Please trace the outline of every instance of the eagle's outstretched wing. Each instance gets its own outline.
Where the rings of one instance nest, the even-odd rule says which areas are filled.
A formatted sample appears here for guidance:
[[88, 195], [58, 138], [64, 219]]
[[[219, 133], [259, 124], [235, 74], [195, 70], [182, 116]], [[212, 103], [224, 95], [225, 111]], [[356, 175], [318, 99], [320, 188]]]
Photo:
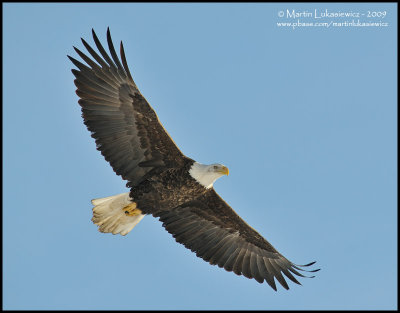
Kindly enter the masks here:
[[79, 103], [82, 108], [82, 115], [85, 124], [95, 139], [97, 148], [111, 165], [114, 171], [124, 179], [129, 181], [128, 185], [132, 187], [138, 184], [143, 176], [155, 168], [167, 166], [179, 166], [185, 157], [178, 148], [161, 124], [155, 112], [141, 94], [133, 80], [128, 68], [122, 43], [120, 49], [122, 65], [113, 46], [109, 29], [107, 29], [107, 39], [111, 57], [106, 52], [93, 30], [92, 31], [94, 41], [101, 55], [97, 54], [83, 38], [82, 41], [94, 61], [78, 49], [74, 47], [79, 56], [86, 62], [88, 66], [69, 56], [70, 59], [79, 70], [71, 69], [76, 78], [74, 82], [77, 87], [76, 93], [80, 98]]
[[[246, 277], [255, 279], [260, 283], [266, 281], [273, 289], [277, 291], [274, 278], [286, 289], [290, 289], [282, 274], [294, 282], [300, 284], [292, 274], [307, 278], [297, 270], [306, 271], [300, 267], [310, 266], [316, 262], [305, 265], [296, 265], [285, 258], [266, 240], [236, 214], [235, 212], [212, 188], [196, 200], [187, 203], [169, 211], [158, 211], [152, 215], [159, 218], [166, 230], [173, 235], [177, 242], [181, 243], [187, 248], [195, 252], [197, 256], [212, 264]], [[318, 270], [308, 272], [317, 272]]]

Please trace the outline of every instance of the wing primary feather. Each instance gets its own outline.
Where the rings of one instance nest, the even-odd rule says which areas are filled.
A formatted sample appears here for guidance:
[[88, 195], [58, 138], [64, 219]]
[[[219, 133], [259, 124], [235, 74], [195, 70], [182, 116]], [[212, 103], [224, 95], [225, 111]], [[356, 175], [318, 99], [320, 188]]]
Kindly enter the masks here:
[[79, 89], [84, 90], [88, 92], [94, 93], [98, 93], [101, 96], [109, 97], [118, 96], [117, 92], [108, 90], [109, 89], [105, 89], [101, 86], [96, 84], [97, 83], [86, 78], [79, 78], [75, 83], [75, 84], [78, 88]]
[[320, 269], [310, 270], [306, 270], [296, 267], [298, 266], [292, 265], [292, 267], [304, 272], [312, 273], [320, 271]]
[[289, 289], [289, 287], [282, 274], [281, 271], [280, 267], [276, 264], [274, 259], [269, 259], [269, 261], [274, 269], [275, 270], [274, 272], [275, 276], [282, 286], [287, 290]]
[[[101, 73], [97, 72], [97, 76], [93, 70], [83, 64], [82, 65], [84, 66], [79, 66], [74, 61], [74, 63], [80, 70], [82, 75], [92, 79], [93, 80], [104, 86], [107, 86], [104, 88], [111, 88], [115, 90], [117, 90], [117, 88], [119, 88], [118, 82], [116, 82], [113, 78], [112, 74], [110, 75], [111, 77], [102, 71]], [[74, 75], [78, 78], [75, 74]]]
[[81, 39], [81, 40], [83, 44], [87, 50], [100, 65], [104, 68], [108, 67], [107, 63], [96, 53], [94, 49], [92, 49], [90, 45], [82, 38]]
[[225, 254], [226, 251], [229, 250], [230, 247], [234, 246], [234, 234], [228, 234], [230, 235], [226, 236], [225, 240], [220, 242], [220, 246], [213, 254], [213, 255], [210, 260], [210, 263], [214, 265], [220, 262], [220, 261]]
[[112, 41], [110, 31], [108, 26], [107, 31], [107, 40], [110, 52], [113, 59], [119, 70], [125, 71], [124, 70], [119, 60], [117, 55]]
[[[267, 271], [272, 278], [271, 282], [272, 286], [271, 286], [276, 292], [277, 290], [276, 284], [274, 279], [275, 277], [275, 271], [270, 262], [268, 258], [267, 257], [263, 257], [264, 264]], [[269, 283], [268, 280], [267, 282]]]
[[301, 285], [301, 283], [290, 273], [288, 269], [290, 269], [291, 265], [291, 264], [289, 261], [280, 259], [276, 259], [278, 260], [274, 260], [279, 266], [282, 272], [292, 281], [297, 284]]
[[222, 238], [223, 231], [222, 231], [219, 229], [217, 229], [210, 240], [202, 247], [199, 250], [198, 248], [197, 254], [203, 258], [204, 260], [208, 262], [209, 261], [209, 257], [204, 257], [208, 254], [209, 250], [211, 250], [221, 241], [223, 237]]
[[76, 66], [82, 71], [90, 71], [91, 69], [79, 61], [68, 55], [67, 56], [75, 66]]
[[258, 247], [255, 247], [256, 257], [257, 255], [256, 261], [259, 272], [259, 273], [272, 288], [275, 284], [273, 275], [269, 272], [268, 271], [265, 265], [263, 258], [263, 249]]
[[308, 272], [316, 272], [320, 270], [320, 269], [311, 270], [307, 270], [299, 267], [307, 267], [312, 265], [316, 263], [315, 261], [308, 264], [304, 265], [293, 264], [292, 262], [292, 266], [297, 269], [301, 271]]
[[271, 287], [276, 291], [276, 287], [273, 275], [269, 272], [268, 271], [266, 267], [262, 256], [258, 255], [257, 256], [257, 263], [260, 274]]
[[253, 251], [252, 250], [250, 257], [250, 267], [251, 273], [253, 277], [257, 282], [262, 283], [263, 283], [264, 279], [261, 275], [260, 272], [257, 262], [257, 254]]
[[301, 277], [306, 278], [313, 278], [316, 276], [307, 276], [300, 273], [296, 271], [293, 267], [289, 267], [288, 269], [293, 273]]
[[249, 248], [248, 249], [247, 247], [246, 252], [243, 258], [242, 271], [243, 275], [248, 278], [253, 278], [252, 273], [250, 267], [250, 260], [251, 252]]
[[316, 263], [316, 261], [313, 261], [313, 262], [303, 265], [294, 264], [297, 266], [303, 267], [307, 267], [312, 265]]
[[[223, 265], [224, 269], [230, 272], [233, 271], [233, 267], [236, 261], [237, 257], [241, 250], [241, 248], [237, 246], [233, 249], [233, 250], [229, 252], [229, 256]], [[229, 251], [225, 252], [228, 253], [228, 252]], [[218, 266], [220, 265], [219, 263]]]
[[92, 69], [99, 68], [100, 68], [98, 64], [97, 64], [93, 61], [81, 51], [77, 48], [74, 45], [73, 47], [74, 49], [78, 54]]
[[[95, 88], [94, 89], [96, 93], [97, 91], [112, 95], [117, 96], [117, 91], [110, 88], [104, 84], [100, 81], [92, 77], [89, 78], [87, 75], [83, 75], [82, 73], [75, 69], [73, 69], [73, 71], [74, 75], [78, 78], [78, 82], [77, 83], [81, 82], [82, 86], [87, 85], [91, 88]], [[104, 110], [108, 110], [109, 106], [111, 105], [105, 105], [100, 109]], [[112, 105], [111, 106], [114, 110], [116, 109], [121, 110]], [[108, 100], [106, 103], [109, 104]], [[116, 102], [115, 100], [113, 104]]]
[[205, 257], [209, 258], [209, 263], [215, 265], [218, 261], [220, 254], [223, 251], [225, 251], [224, 248], [227, 243], [229, 243], [230, 239], [232, 238], [234, 234], [228, 234], [228, 235], [224, 237], [211, 249], [206, 253]]
[[237, 257], [232, 269], [235, 274], [240, 275], [242, 274], [242, 270], [243, 258], [246, 252], [247, 244], [243, 247], [242, 247]]
[[133, 79], [130, 72], [126, 59], [123, 44], [121, 40], [120, 47], [120, 51], [122, 63], [126, 73], [129, 79], [133, 82]]
[[103, 57], [106, 62], [108, 63], [111, 68], [116, 68], [115, 64], [113, 62], [101, 44], [93, 28], [92, 30], [92, 35], [95, 43], [99, 51]]
[[[228, 270], [226, 267], [229, 259], [238, 248], [236, 242], [232, 239], [231, 238], [230, 244], [219, 258], [217, 265], [222, 268], [223, 267], [227, 270]], [[232, 270], [231, 268], [230, 272]], [[229, 244], [228, 242], [227, 244]]]
[[[287, 291], [289, 288], [287, 285], [287, 284], [283, 278], [283, 277], [280, 272], [276, 270], [271, 261], [269, 258], [263, 257], [264, 263], [269, 273], [271, 273], [281, 284]], [[281, 282], [283, 279], [283, 285], [282, 282]]]
[[301, 285], [301, 284], [286, 268], [282, 268], [282, 272], [293, 282], [297, 284]]

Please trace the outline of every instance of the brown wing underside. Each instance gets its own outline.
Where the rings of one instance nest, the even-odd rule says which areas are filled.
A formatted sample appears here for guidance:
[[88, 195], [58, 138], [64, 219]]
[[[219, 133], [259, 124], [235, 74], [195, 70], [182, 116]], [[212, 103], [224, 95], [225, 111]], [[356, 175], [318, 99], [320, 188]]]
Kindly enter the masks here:
[[212, 264], [246, 277], [255, 279], [260, 283], [266, 281], [273, 289], [277, 291], [274, 277], [287, 290], [289, 287], [282, 273], [295, 283], [300, 284], [292, 274], [307, 278], [297, 270], [306, 271], [300, 267], [313, 265], [315, 262], [305, 265], [296, 265], [285, 258], [266, 240], [238, 216], [232, 208], [222, 200], [212, 188], [204, 196], [170, 211], [159, 211], [153, 215], [158, 217], [167, 231], [173, 235], [177, 242], [181, 243], [187, 248], [196, 253], [197, 256]]
[[92, 31], [94, 41], [101, 56], [91, 48], [87, 42], [81, 39], [92, 59], [75, 47], [74, 49], [87, 65], [85, 65], [72, 57], [68, 56], [77, 68], [72, 70], [76, 78], [74, 82], [77, 87], [76, 93], [80, 98], [79, 103], [82, 109], [82, 115], [85, 124], [95, 140], [97, 148], [111, 165], [114, 171], [124, 179], [129, 181], [128, 185], [132, 187], [138, 184], [145, 174], [155, 168], [167, 166], [179, 166], [185, 157], [175, 144], [159, 121], [155, 112], [141, 94], [133, 80], [127, 64], [122, 42], [120, 48], [121, 62], [118, 57], [112, 42], [109, 29], [107, 29], [107, 39], [111, 57], [106, 52], [93, 30]]

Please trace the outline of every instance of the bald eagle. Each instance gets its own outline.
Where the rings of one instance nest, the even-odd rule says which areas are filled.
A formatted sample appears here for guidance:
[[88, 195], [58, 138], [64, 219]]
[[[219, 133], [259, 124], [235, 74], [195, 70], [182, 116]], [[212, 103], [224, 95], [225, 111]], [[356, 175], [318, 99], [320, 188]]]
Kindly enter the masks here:
[[97, 148], [110, 164], [117, 175], [128, 181], [127, 186], [131, 192], [92, 200], [93, 208], [93, 223], [97, 225], [100, 232], [125, 235], [131, 231], [146, 214], [159, 218], [163, 226], [175, 239], [207, 262], [248, 278], [253, 278], [260, 283], [266, 282], [276, 291], [275, 279], [286, 289], [290, 289], [282, 273], [296, 284], [300, 284], [294, 276], [309, 277], [298, 271], [314, 272], [318, 270], [310, 270], [304, 269], [316, 262], [300, 265], [292, 263], [281, 254], [265, 239], [236, 214], [234, 210], [217, 194], [213, 187], [214, 182], [220, 177], [229, 174], [228, 168], [221, 164], [204, 165], [183, 154], [161, 124], [154, 110], [139, 91], [129, 71], [122, 42], [120, 46], [120, 60], [114, 48], [109, 29], [107, 29], [107, 40], [111, 57], [103, 47], [92, 28], [93, 39], [100, 55], [83, 39], [81, 39], [91, 58], [75, 47], [74, 48], [86, 65], [72, 57], [67, 56], [78, 69], [72, 69], [84, 123], [95, 140]]

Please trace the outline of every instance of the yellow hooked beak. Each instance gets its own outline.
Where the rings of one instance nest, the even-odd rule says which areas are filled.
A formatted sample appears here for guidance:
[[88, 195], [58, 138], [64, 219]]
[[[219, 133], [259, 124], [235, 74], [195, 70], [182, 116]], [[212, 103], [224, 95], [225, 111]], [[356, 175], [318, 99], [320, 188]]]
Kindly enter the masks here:
[[222, 166], [220, 170], [218, 172], [224, 175], [229, 175], [229, 169], [227, 167], [223, 166]]

